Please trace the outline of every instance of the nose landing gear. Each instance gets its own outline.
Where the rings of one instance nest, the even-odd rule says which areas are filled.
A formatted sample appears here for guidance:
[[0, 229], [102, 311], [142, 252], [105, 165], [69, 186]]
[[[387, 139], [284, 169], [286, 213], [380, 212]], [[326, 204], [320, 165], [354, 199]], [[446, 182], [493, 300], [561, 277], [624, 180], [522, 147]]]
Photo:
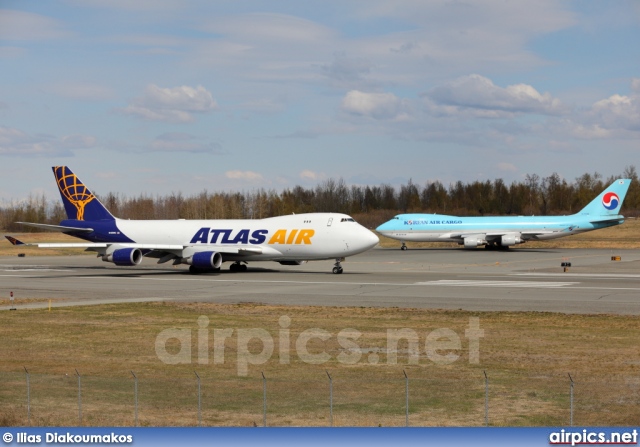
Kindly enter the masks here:
[[407, 247], [404, 241], [403, 240], [401, 247], [400, 247], [403, 251], [407, 250]]
[[332, 270], [333, 274], [341, 274], [343, 273], [343, 269], [340, 262], [344, 260], [344, 258], [337, 258], [333, 268]]

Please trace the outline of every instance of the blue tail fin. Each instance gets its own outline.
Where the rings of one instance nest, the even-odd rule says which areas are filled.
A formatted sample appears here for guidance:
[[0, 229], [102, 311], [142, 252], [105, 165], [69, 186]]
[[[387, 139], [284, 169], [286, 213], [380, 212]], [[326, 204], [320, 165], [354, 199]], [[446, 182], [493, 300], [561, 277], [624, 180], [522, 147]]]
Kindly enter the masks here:
[[605, 218], [608, 217], [618, 215], [626, 195], [628, 189], [630, 185], [631, 179], [617, 179], [597, 197], [592, 201], [577, 214], [582, 215], [589, 215], [597, 217], [601, 216]]
[[113, 220], [115, 219], [96, 197], [78, 178], [67, 166], [57, 166], [52, 168], [53, 170], [66, 212], [69, 219], [83, 221]]

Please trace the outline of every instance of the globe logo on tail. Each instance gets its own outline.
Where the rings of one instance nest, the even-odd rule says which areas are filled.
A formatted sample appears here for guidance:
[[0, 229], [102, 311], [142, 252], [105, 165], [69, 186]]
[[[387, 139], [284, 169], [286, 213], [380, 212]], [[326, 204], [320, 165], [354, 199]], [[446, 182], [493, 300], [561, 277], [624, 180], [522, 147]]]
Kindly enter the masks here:
[[66, 171], [65, 167], [57, 167], [54, 171], [58, 187], [62, 194], [70, 203], [74, 205], [77, 210], [76, 220], [84, 220], [84, 207], [90, 202], [95, 199], [95, 196], [89, 191], [87, 187], [80, 182], [75, 174]]
[[611, 192], [608, 192], [603, 196], [602, 203], [605, 209], [609, 210], [613, 210], [617, 208], [619, 204], [619, 196], [615, 193]]

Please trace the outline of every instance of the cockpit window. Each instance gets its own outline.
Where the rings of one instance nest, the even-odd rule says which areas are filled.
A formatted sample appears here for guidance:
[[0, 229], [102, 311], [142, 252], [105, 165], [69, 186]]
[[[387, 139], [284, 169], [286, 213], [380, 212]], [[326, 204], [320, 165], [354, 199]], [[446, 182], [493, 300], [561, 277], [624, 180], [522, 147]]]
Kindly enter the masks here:
[[341, 222], [354, 222], [356, 221], [352, 218], [341, 218]]

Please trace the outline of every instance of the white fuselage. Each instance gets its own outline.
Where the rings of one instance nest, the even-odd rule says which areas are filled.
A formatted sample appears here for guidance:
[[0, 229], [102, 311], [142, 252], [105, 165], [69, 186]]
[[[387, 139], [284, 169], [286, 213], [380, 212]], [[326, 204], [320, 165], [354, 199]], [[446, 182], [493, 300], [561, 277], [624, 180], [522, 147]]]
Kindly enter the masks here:
[[345, 257], [361, 253], [378, 244], [378, 237], [346, 215], [334, 213], [310, 213], [251, 220], [152, 220], [138, 221], [116, 219], [116, 229], [136, 244], [153, 245], [181, 246], [188, 250], [201, 251], [220, 251], [225, 261], [288, 260], [318, 260]]

